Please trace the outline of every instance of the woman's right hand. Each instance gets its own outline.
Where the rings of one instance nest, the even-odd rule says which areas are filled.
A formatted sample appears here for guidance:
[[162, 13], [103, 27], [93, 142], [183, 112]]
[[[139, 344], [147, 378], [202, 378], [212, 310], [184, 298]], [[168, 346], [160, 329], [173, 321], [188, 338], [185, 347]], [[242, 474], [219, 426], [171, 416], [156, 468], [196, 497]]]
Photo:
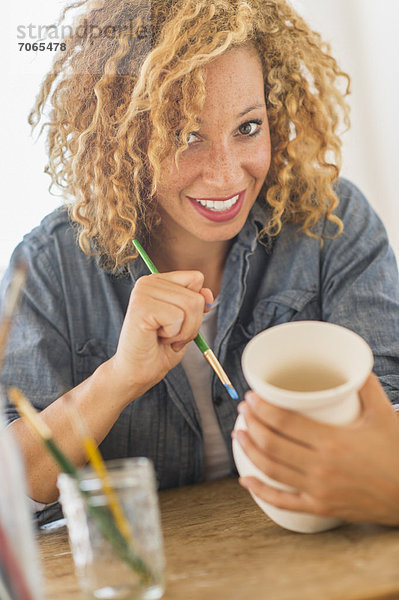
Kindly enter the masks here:
[[[74, 464], [82, 466], [87, 460], [80, 438], [71, 422], [69, 404], [73, 403], [79, 411], [94, 439], [99, 445], [109, 432], [123, 409], [133, 400], [142, 395], [165, 376], [167, 372], [179, 363], [184, 355], [186, 346], [197, 334], [207, 305], [213, 302], [212, 292], [203, 286], [204, 277], [199, 271], [180, 271], [140, 277], [132, 290], [115, 355], [100, 365], [92, 375], [42, 410], [41, 417], [50, 428], [59, 446]], [[20, 418], [10, 426], [23, 452], [28, 475], [31, 497], [40, 502], [48, 503], [54, 501], [58, 494], [56, 483], [58, 468], [41, 443]]]
[[142, 394], [157, 383], [174, 367], [182, 360], [187, 344], [196, 337], [202, 322], [203, 315], [207, 310], [206, 306], [213, 303], [213, 297], [211, 290], [203, 287], [204, 275], [198, 271], [176, 271], [174, 272], [154, 274], [141, 277], [133, 288], [122, 328], [116, 353], [112, 359], [112, 371], [119, 388], [122, 384], [129, 402]]

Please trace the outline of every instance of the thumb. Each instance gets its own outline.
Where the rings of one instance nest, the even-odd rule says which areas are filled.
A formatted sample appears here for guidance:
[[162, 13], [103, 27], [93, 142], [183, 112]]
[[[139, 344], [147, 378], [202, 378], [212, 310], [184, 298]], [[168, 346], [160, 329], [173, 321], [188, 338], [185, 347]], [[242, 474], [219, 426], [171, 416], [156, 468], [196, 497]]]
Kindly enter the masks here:
[[373, 373], [371, 373], [362, 387], [359, 391], [359, 394], [362, 405], [365, 410], [377, 410], [390, 407], [393, 410], [391, 403], [382, 386], [377, 376]]
[[214, 297], [212, 291], [208, 288], [202, 288], [199, 293], [203, 296], [205, 300], [205, 304], [204, 311], [206, 313], [210, 311], [208, 310], [211, 310], [213, 302], [214, 302]]

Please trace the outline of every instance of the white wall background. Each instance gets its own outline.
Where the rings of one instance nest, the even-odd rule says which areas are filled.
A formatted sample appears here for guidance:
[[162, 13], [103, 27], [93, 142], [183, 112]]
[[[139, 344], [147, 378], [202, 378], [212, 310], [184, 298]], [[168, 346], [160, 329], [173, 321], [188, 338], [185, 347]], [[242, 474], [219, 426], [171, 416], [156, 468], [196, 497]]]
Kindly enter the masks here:
[[[361, 188], [384, 221], [394, 247], [399, 250], [399, 206], [397, 194], [399, 114], [397, 106], [399, 95], [399, 0], [312, 0], [292, 0], [293, 5], [318, 32], [331, 44], [333, 51], [341, 66], [352, 78], [352, 128], [344, 137], [344, 165], [342, 173]], [[32, 105], [40, 83], [49, 68], [52, 58], [52, 52], [19, 52], [18, 45], [17, 25], [49, 25], [57, 20], [66, 0], [43, 0], [39, 3], [31, 0], [20, 0], [15, 3], [5, 3], [6, 14], [0, 44], [4, 75], [0, 101], [2, 198], [0, 205], [0, 271], [6, 266], [12, 250], [26, 232], [35, 226], [43, 216], [58, 206], [61, 200], [48, 193], [49, 177], [42, 172], [46, 162], [44, 139], [31, 136], [26, 118]]]
[[343, 135], [343, 165], [342, 174], [356, 183], [365, 194], [384, 222], [393, 246], [399, 257], [399, 209], [397, 185], [399, 151], [399, 113], [398, 109], [399, 87], [399, 0], [393, 0], [300, 0], [292, 0], [292, 5], [331, 45], [334, 54], [343, 70], [351, 76], [352, 81], [350, 102], [351, 108], [351, 130]]

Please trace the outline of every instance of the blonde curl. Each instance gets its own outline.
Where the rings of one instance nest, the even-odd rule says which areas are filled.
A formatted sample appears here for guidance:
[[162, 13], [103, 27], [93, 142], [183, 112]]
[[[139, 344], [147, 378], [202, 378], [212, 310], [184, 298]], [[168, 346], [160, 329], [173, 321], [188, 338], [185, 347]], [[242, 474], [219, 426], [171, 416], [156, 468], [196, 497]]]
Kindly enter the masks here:
[[[148, 236], [160, 224], [156, 200], [163, 159], [173, 150], [176, 162], [187, 147], [188, 134], [198, 129], [198, 116], [205, 101], [205, 66], [230, 48], [251, 44], [262, 62], [272, 147], [271, 167], [257, 201], [270, 206], [270, 217], [261, 235], [277, 235], [285, 222], [297, 223], [307, 235], [317, 237], [314, 226], [324, 217], [336, 224], [337, 236], [342, 230], [342, 223], [333, 212], [339, 202], [333, 187], [341, 167], [341, 142], [338, 131], [341, 126], [349, 127], [349, 110], [344, 97], [349, 93], [350, 79], [338, 66], [326, 44], [284, 0], [84, 0], [65, 8], [61, 18], [70, 10], [83, 8], [84, 12], [76, 17], [73, 30], [85, 26], [87, 34], [81, 38], [72, 33], [65, 38], [66, 50], [57, 54], [51, 71], [44, 80], [28, 120], [33, 128], [40, 122], [46, 102], [50, 103], [50, 120], [46, 122], [49, 162], [46, 168], [54, 185], [60, 187], [68, 200], [71, 218], [78, 226], [79, 243], [84, 252], [100, 254], [111, 270], [122, 267], [136, 256], [131, 243], [135, 235]], [[90, 32], [95, 28], [116, 27], [117, 35], [97, 37]], [[123, 27], [129, 21], [145, 31], [145, 36], [133, 35]]]

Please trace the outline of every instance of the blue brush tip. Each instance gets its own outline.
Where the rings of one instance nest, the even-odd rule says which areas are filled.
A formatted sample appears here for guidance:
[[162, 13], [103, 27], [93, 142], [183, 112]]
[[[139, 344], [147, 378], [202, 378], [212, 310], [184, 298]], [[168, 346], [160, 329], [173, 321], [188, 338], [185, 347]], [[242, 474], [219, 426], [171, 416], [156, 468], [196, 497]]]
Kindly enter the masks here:
[[238, 401], [239, 397], [237, 392], [234, 388], [234, 387], [228, 384], [224, 384], [225, 387], [231, 398]]

